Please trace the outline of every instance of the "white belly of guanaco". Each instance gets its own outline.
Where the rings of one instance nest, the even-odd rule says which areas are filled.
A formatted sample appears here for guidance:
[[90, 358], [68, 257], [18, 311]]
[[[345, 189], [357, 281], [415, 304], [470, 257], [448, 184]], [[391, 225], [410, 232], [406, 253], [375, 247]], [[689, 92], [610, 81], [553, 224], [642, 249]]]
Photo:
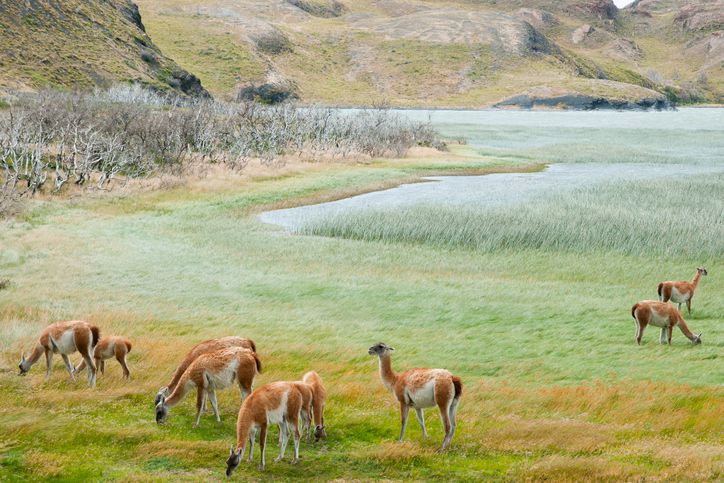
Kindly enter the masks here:
[[70, 329], [64, 332], [58, 339], [51, 339], [53, 344], [53, 349], [55, 353], [66, 354], [70, 354], [74, 353], [77, 349], [74, 338], [74, 330]]
[[231, 385], [235, 379], [239, 363], [238, 358], [229, 363], [220, 371], [214, 374], [207, 372], [206, 374], [211, 387], [214, 389], [223, 389]]
[[418, 409], [428, 408], [436, 405], [435, 399], [434, 397], [435, 379], [431, 379], [422, 387], [414, 391], [406, 391], [406, 399], [411, 406]]
[[267, 411], [267, 420], [268, 424], [278, 424], [283, 422], [287, 411], [287, 405], [289, 394], [289, 389], [282, 395], [280, 403], [278, 407]]

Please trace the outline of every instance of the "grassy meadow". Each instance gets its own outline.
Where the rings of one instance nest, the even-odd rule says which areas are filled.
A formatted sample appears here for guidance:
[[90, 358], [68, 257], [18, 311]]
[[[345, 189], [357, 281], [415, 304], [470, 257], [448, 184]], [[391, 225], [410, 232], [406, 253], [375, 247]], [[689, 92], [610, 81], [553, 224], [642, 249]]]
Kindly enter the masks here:
[[[429, 174], [535, 169], [530, 163], [551, 160], [530, 153], [543, 147], [531, 144], [517, 149], [473, 146], [459, 147], [450, 155], [364, 163], [335, 162], [294, 164], [275, 172], [221, 181], [209, 178], [160, 191], [39, 203], [16, 220], [0, 222], [0, 279], [10, 279], [10, 287], [0, 292], [0, 428], [0, 480], [221, 480], [234, 434], [240, 394], [232, 387], [220, 393], [221, 424], [207, 413], [195, 430], [193, 396], [171, 410], [167, 425], [156, 426], [152, 401], [157, 388], [165, 384], [186, 350], [202, 339], [233, 334], [255, 339], [265, 369], [255, 384], [300, 378], [306, 370], [317, 370], [327, 384], [326, 441], [301, 444], [301, 464], [275, 463], [276, 429], [269, 437], [267, 472], [242, 464], [233, 475], [236, 479], [463, 480], [720, 480], [724, 475], [724, 374], [721, 316], [724, 311], [721, 176], [681, 178], [628, 197], [637, 206], [625, 223], [643, 222], [645, 230], [615, 241], [619, 211], [603, 208], [631, 190], [613, 186], [583, 190], [517, 211], [424, 212], [421, 226], [398, 224], [404, 217], [335, 220], [354, 232], [331, 233], [322, 225], [317, 232], [336, 236], [298, 236], [261, 223], [254, 215], [264, 210], [332, 199], [408, 181]], [[52, 378], [45, 382], [42, 361], [24, 378], [16, 376], [20, 350], [29, 350], [43, 326], [62, 319], [84, 319], [99, 325], [104, 333], [131, 337], [130, 381], [121, 380], [120, 366], [109, 360], [95, 390], [70, 382], [58, 356]], [[423, 442], [418, 424], [411, 418], [404, 444], [395, 442], [399, 431], [398, 406], [379, 380], [376, 361], [366, 349], [379, 340], [394, 346], [393, 365], [398, 371], [413, 367], [444, 367], [461, 376], [464, 386], [457, 431], [449, 452], [436, 455], [443, 433], [436, 409], [425, 411], [430, 439]], [[658, 330], [649, 328], [640, 347], [635, 344], [631, 304], [655, 297], [657, 283], [666, 279], [689, 279], [701, 264], [709, 269], [694, 298], [690, 329], [703, 333], [703, 345], [693, 347], [677, 329], [670, 347], [658, 345]], [[684, 202], [684, 217], [655, 208], [658, 190], [671, 203]], [[489, 243], [471, 228], [480, 223], [500, 236]], [[570, 152], [564, 139], [548, 149], [550, 154]], [[607, 162], [611, 151], [598, 151], [589, 160]], [[586, 238], [572, 239], [568, 230], [580, 229]], [[721, 142], [721, 134], [709, 134], [709, 145]], [[367, 236], [371, 233], [383, 226], [400, 229]], [[515, 127], [497, 131], [513, 139]], [[583, 206], [601, 207], [581, 214]]]

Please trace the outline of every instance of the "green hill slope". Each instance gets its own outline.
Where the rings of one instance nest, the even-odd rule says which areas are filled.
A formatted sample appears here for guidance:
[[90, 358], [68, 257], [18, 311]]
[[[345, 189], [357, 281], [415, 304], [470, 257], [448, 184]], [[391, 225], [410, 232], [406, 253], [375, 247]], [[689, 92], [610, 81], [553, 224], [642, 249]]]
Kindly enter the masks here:
[[661, 92], [680, 101], [723, 102], [721, 13], [724, 9], [723, 1], [643, 1], [619, 11], [610, 0], [555, 1], [551, 0], [445, 0], [138, 0], [148, 31], [161, 48], [183, 66], [198, 75], [213, 94], [230, 98], [243, 86], [273, 84], [295, 92], [305, 101], [338, 104], [367, 104], [386, 101], [397, 105], [486, 106], [523, 93], [554, 89], [557, 97], [564, 93], [618, 98], [624, 93], [630, 100], [661, 99]]
[[104, 87], [118, 81], [135, 81], [164, 90], [172, 90], [193, 96], [208, 95], [197, 78], [183, 69], [163, 54], [146, 33], [137, 6], [129, 0], [0, 0], [0, 89], [35, 89], [47, 87], [89, 88], [97, 86]]

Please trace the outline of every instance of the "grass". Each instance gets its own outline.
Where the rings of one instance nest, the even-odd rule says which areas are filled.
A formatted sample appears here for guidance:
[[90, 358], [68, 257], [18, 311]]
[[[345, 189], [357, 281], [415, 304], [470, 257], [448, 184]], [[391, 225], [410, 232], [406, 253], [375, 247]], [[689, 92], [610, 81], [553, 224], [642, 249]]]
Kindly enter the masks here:
[[188, 26], [183, 17], [172, 14], [161, 14], [144, 11], [144, 21], [149, 27], [149, 36], [162, 47], [164, 52], [185, 68], [199, 77], [204, 87], [214, 94], [222, 98], [234, 98], [239, 82], [258, 83], [263, 81], [265, 74], [265, 67], [262, 59], [257, 58], [250, 48], [240, 41], [230, 32], [200, 18], [195, 19], [193, 35], [188, 35]]
[[[26, 91], [31, 89], [54, 88], [73, 90], [89, 90], [95, 87], [105, 87], [118, 82], [136, 82], [147, 83], [166, 91], [172, 88], [163, 78], [163, 73], [177, 70], [178, 66], [159, 51], [145, 34], [119, 8], [107, 2], [70, 0], [59, 4], [45, 0], [38, 0], [26, 8], [15, 3], [4, 6], [4, 14], [0, 24], [0, 43], [6, 47], [1, 63], [0, 85], [10, 90]], [[144, 51], [153, 53], [160, 64], [161, 71], [144, 63], [141, 58]]]
[[[172, 410], [167, 426], [156, 426], [151, 402], [157, 388], [166, 383], [184, 351], [203, 338], [232, 334], [255, 338], [265, 369], [256, 386], [279, 379], [298, 379], [305, 370], [316, 369], [328, 384], [327, 441], [301, 445], [302, 464], [269, 463], [264, 475], [251, 466], [241, 466], [234, 478], [269, 479], [410, 479], [719, 480], [724, 469], [721, 314], [724, 310], [722, 257], [707, 252], [670, 255], [637, 251], [538, 249], [523, 246], [490, 249], [290, 235], [259, 223], [252, 215], [262, 209], [330, 199], [446, 169], [473, 171], [500, 165], [500, 160], [460, 157], [448, 164], [438, 158], [293, 166], [278, 174], [215, 182], [213, 178], [170, 190], [108, 198], [40, 203], [21, 219], [3, 222], [0, 232], [0, 273], [14, 282], [0, 294], [0, 426], [0, 479], [223, 480], [224, 460], [234, 439], [239, 396], [233, 388], [219, 394], [222, 423], [205, 414], [195, 431], [191, 397]], [[52, 379], [44, 382], [42, 363], [22, 379], [14, 373], [19, 352], [30, 347], [38, 330], [51, 321], [74, 318], [92, 320], [107, 334], [123, 334], [132, 338], [131, 381], [123, 382], [118, 365], [109, 361], [95, 391], [70, 383], [58, 357]], [[417, 424], [410, 423], [405, 444], [393, 442], [399, 428], [396, 404], [380, 382], [367, 348], [380, 339], [396, 347], [393, 364], [398, 369], [420, 366], [447, 367], [462, 377], [465, 386], [453, 448], [445, 455], [434, 454], [443, 434], [435, 411], [426, 411], [430, 441], [423, 442]], [[692, 330], [703, 333], [704, 345], [693, 347], [677, 332], [670, 347], [660, 346], [654, 330], [646, 331], [642, 347], [634, 345], [634, 325], [628, 310], [634, 301], [653, 297], [659, 280], [688, 278], [705, 257], [710, 275], [701, 282], [688, 323]], [[687, 188], [689, 183], [720, 183], [720, 179], [675, 182], [672, 187]], [[517, 168], [530, 162], [527, 154], [506, 161]], [[268, 456], [277, 450], [273, 431]]]
[[[581, 253], [605, 251], [636, 255], [677, 256], [712, 260], [724, 253], [724, 201], [718, 195], [724, 186], [724, 173], [682, 179], [609, 183], [562, 193], [558, 192], [519, 206], [462, 208], [458, 206], [417, 205], [398, 209], [369, 209], [358, 212], [337, 214], [321, 220], [313, 220], [301, 229], [302, 233], [372, 241], [428, 243], [440, 247], [466, 247], [485, 252], [524, 249]], [[660, 216], [671, 209], [665, 207], [675, 207], [675, 216]]]

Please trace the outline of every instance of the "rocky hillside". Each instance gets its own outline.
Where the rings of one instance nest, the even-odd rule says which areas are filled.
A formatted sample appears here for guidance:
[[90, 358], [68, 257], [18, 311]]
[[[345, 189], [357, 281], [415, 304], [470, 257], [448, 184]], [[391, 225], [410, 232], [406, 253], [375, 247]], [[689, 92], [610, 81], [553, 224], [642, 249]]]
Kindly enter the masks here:
[[7, 89], [27, 90], [48, 87], [88, 88], [107, 86], [119, 81], [136, 81], [161, 90], [171, 90], [191, 96], [208, 96], [198, 79], [164, 55], [147, 34], [137, 6], [131, 0], [0, 0], [0, 90]]
[[199, 76], [212, 93], [225, 98], [234, 97], [241, 87], [248, 96], [272, 94], [295, 95], [305, 101], [338, 104], [366, 104], [383, 102], [412, 106], [428, 105], [477, 107], [544, 99], [542, 105], [556, 105], [555, 99], [599, 106], [660, 105], [666, 97], [682, 102], [724, 102], [722, 20], [724, 0], [641, 0], [621, 11], [609, 0], [138, 0], [149, 33], [168, 55]]

